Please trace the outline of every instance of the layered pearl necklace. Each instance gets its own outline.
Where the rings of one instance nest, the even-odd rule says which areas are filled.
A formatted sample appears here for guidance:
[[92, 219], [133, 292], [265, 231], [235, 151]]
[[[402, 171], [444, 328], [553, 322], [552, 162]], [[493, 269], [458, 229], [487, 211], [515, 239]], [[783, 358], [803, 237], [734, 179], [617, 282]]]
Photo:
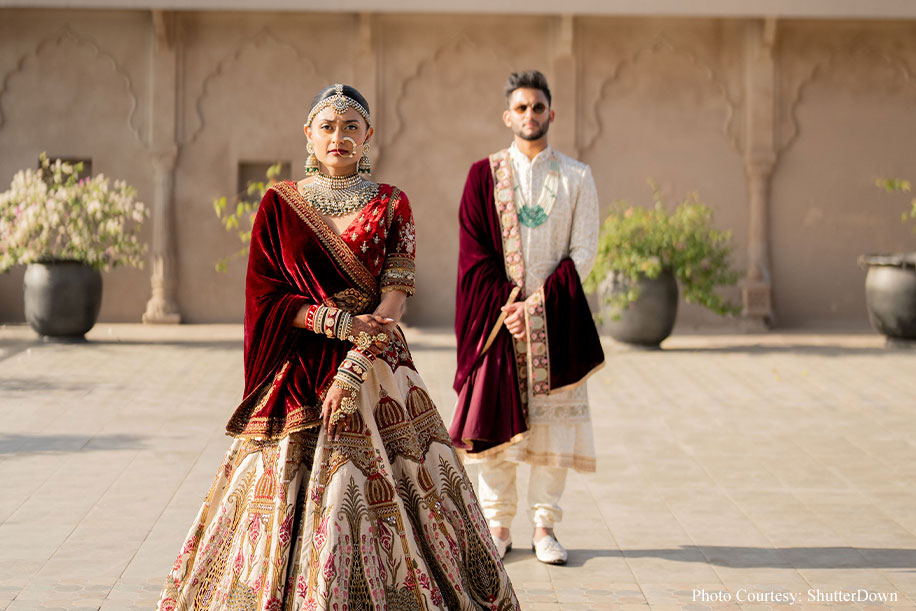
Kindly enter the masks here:
[[334, 217], [344, 216], [362, 209], [378, 194], [379, 185], [355, 173], [347, 176], [330, 176], [319, 172], [315, 177], [314, 181], [303, 186], [300, 191], [304, 198], [308, 200], [314, 208], [324, 215]]

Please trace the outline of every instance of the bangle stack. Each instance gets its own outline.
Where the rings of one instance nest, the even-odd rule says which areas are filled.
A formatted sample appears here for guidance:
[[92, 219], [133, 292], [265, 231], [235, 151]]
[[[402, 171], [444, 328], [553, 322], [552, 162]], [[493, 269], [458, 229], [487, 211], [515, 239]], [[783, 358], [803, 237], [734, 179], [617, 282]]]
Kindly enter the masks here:
[[345, 340], [350, 336], [352, 328], [352, 315], [348, 312], [334, 307], [311, 305], [306, 312], [306, 327], [316, 333], [323, 334], [329, 338], [336, 338], [341, 340]]
[[339, 368], [334, 378], [335, 383], [340, 387], [355, 393], [358, 392], [369, 371], [372, 367], [372, 362], [367, 356], [356, 350], [350, 350]]
[[342, 418], [355, 412], [357, 408], [355, 398], [373, 365], [373, 359], [357, 350], [350, 350], [334, 377], [334, 384], [340, 388], [350, 392], [350, 396], [344, 397], [341, 401], [339, 408], [331, 416], [331, 424], [335, 423]]

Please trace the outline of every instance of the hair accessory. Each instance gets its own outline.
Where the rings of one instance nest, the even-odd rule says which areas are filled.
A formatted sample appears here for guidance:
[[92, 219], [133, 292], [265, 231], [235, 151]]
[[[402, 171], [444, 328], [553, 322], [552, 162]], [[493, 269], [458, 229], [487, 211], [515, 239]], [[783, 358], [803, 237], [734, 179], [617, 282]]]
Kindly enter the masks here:
[[335, 94], [322, 100], [312, 108], [308, 116], [307, 124], [310, 125], [317, 114], [326, 108], [331, 107], [338, 114], [342, 114], [346, 112], [348, 108], [352, 108], [358, 112], [366, 121], [368, 126], [371, 127], [371, 121], [369, 113], [359, 102], [345, 94], [342, 84], [335, 84]]

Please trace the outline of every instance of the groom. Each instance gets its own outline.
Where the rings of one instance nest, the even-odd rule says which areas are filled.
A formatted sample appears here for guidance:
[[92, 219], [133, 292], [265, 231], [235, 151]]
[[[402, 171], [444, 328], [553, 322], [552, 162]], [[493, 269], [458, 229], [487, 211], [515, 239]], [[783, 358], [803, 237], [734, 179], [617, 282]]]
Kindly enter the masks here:
[[564, 565], [568, 554], [555, 536], [554, 525], [562, 519], [560, 502], [569, 468], [586, 473], [595, 471], [595, 457], [585, 380], [604, 363], [604, 354], [580, 283], [590, 272], [596, 256], [599, 219], [597, 193], [589, 167], [550, 148], [546, 135], [555, 115], [546, 78], [537, 70], [511, 74], [505, 87], [506, 105], [502, 121], [515, 134], [511, 146], [471, 165], [459, 210], [460, 231], [456, 323], [459, 365], [453, 385], [460, 399], [449, 431], [454, 444], [466, 452], [466, 462], [479, 464], [479, 499], [501, 557], [512, 548], [509, 528], [517, 509], [516, 468], [521, 461], [532, 465], [527, 504], [534, 531], [532, 545], [540, 562]]

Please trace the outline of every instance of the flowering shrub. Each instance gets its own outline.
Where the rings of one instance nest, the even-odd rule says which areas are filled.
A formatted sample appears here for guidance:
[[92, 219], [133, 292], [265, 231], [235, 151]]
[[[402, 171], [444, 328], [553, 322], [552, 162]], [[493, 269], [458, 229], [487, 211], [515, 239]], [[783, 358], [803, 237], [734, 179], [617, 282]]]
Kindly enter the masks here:
[[700, 202], [697, 194], [691, 194], [679, 202], [672, 213], [667, 212], [659, 190], [653, 185], [654, 208], [648, 209], [631, 205], [622, 201], [615, 202], [603, 226], [599, 241], [596, 263], [585, 283], [586, 290], [595, 291], [610, 277], [616, 287], [605, 300], [615, 317], [639, 298], [638, 279], [643, 275], [654, 279], [664, 270], [671, 271], [677, 279], [687, 302], [697, 303], [720, 315], [734, 314], [740, 310], [715, 293], [716, 287], [736, 284], [739, 274], [730, 267], [731, 233], [712, 228], [713, 210]]
[[226, 230], [231, 232], [235, 231], [244, 246], [233, 255], [219, 260], [215, 266], [217, 271], [226, 271], [229, 259], [233, 257], [248, 257], [253, 223], [261, 201], [269, 188], [277, 183], [282, 172], [283, 166], [282, 162], [277, 162], [266, 169], [266, 181], [249, 181], [246, 191], [236, 195], [237, 202], [235, 209], [230, 209], [228, 199], [224, 196], [214, 199], [213, 204], [215, 213]]
[[56, 260], [78, 260], [99, 269], [107, 270], [118, 265], [142, 266], [146, 246], [140, 243], [138, 237], [140, 225], [149, 214], [145, 204], [135, 201], [136, 190], [122, 181], [112, 181], [100, 174], [92, 178], [78, 179], [83, 164], [70, 164], [57, 160], [52, 162], [42, 152], [39, 170], [24, 169], [15, 175], [9, 189], [0, 195], [0, 273], [15, 265]]

